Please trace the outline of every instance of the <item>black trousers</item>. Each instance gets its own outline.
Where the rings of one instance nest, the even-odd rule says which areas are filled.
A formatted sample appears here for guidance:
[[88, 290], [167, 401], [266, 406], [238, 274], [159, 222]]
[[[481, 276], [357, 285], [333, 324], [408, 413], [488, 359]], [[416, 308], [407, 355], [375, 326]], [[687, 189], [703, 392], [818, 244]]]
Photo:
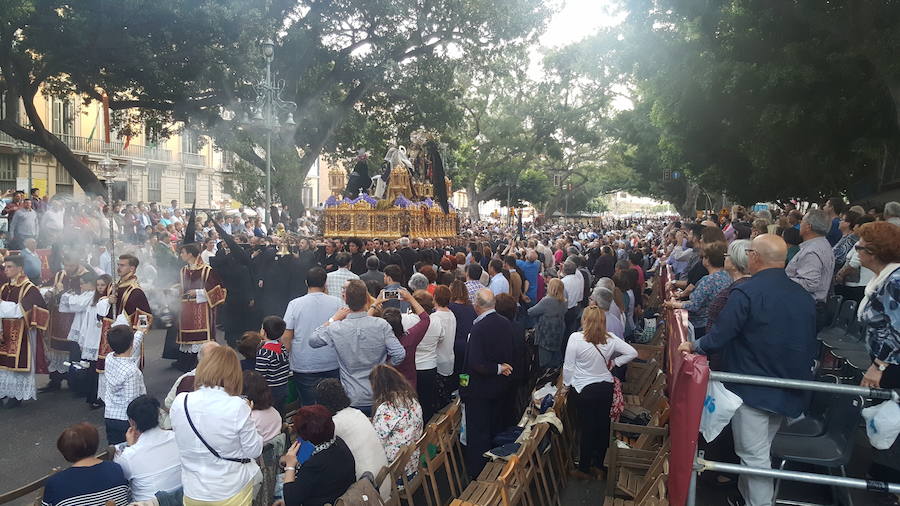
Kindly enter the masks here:
[[566, 329], [562, 341], [561, 350], [564, 357], [569, 336], [580, 328], [580, 320], [583, 309], [580, 305], [576, 305], [575, 307], [569, 308], [565, 314], [564, 319]]
[[860, 304], [865, 294], [865, 286], [854, 286], [854, 287], [843, 285], [836, 285], [834, 288], [834, 294], [843, 296], [845, 300], [853, 300]]
[[465, 407], [465, 429], [467, 442], [465, 452], [465, 458], [468, 474], [474, 480], [478, 476], [486, 463], [484, 453], [491, 449], [494, 436], [503, 429], [504, 410], [508, 407], [508, 403], [502, 402], [502, 396], [497, 398], [470, 398], [464, 399]]
[[572, 388], [569, 394], [574, 394], [577, 408], [577, 420], [581, 435], [578, 469], [586, 473], [592, 465], [602, 468], [609, 443], [610, 421], [609, 413], [612, 403], [614, 384], [606, 381], [589, 384], [579, 393]]
[[440, 410], [438, 390], [438, 374], [436, 368], [425, 370], [416, 370], [416, 388], [420, 404], [422, 408], [423, 420], [426, 425], [435, 413]]

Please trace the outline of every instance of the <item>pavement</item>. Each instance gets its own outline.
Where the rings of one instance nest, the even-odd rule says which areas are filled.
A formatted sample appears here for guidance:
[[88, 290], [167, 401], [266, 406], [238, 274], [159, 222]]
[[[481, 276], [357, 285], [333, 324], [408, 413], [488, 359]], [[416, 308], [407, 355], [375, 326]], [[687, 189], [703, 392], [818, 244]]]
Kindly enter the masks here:
[[[66, 468], [68, 464], [56, 449], [56, 440], [63, 429], [78, 422], [89, 422], [96, 426], [100, 434], [101, 450], [105, 448], [105, 429], [102, 409], [91, 411], [83, 398], [77, 398], [65, 387], [60, 391], [44, 394], [39, 393], [37, 400], [24, 402], [19, 409], [0, 409], [0, 438], [3, 450], [0, 455], [0, 493], [12, 490], [27, 484], [47, 474], [55, 467]], [[161, 359], [165, 332], [161, 330], [152, 330], [145, 340], [145, 368], [143, 372], [148, 393], [162, 400], [168, 392], [175, 379], [183, 373], [171, 367], [172, 361]], [[37, 375], [38, 389], [49, 381], [48, 375]], [[15, 506], [33, 504], [33, 497], [10, 503]]]

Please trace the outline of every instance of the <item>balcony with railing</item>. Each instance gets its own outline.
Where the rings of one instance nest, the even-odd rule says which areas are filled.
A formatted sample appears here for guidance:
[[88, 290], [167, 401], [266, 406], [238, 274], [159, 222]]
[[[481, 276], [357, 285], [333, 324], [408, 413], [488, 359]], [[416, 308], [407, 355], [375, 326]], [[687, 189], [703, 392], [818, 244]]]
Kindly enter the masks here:
[[181, 160], [184, 165], [188, 165], [204, 167], [206, 166], [206, 157], [201, 154], [185, 152], [180, 153]]
[[[108, 151], [112, 157], [169, 162], [175, 161], [171, 150], [157, 147], [130, 144], [126, 147], [124, 142], [116, 140], [107, 144], [100, 138], [95, 139], [65, 134], [57, 134], [58, 138], [70, 148], [74, 153], [82, 155], [101, 155]], [[15, 146], [17, 141], [7, 134], [0, 131], [0, 145]], [[201, 165], [204, 160], [201, 156]], [[191, 155], [196, 157], [201, 155]]]

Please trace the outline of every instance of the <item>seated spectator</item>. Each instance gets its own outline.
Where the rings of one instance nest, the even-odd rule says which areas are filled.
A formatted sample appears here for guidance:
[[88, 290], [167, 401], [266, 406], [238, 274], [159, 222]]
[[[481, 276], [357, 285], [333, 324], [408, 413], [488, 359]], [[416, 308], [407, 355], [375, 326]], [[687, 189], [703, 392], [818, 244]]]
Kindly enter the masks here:
[[264, 443], [268, 442], [279, 435], [282, 429], [282, 418], [279, 412], [272, 404], [273, 400], [271, 390], [263, 376], [255, 371], [245, 370], [243, 374], [243, 393], [251, 408], [251, 417]]
[[[354, 456], [344, 441], [335, 435], [335, 428], [330, 411], [322, 405], [303, 406], [293, 417], [293, 425], [298, 439], [281, 459], [284, 469], [284, 501], [286, 506], [321, 506], [334, 503], [356, 480]], [[302, 441], [310, 442], [315, 448], [309, 458], [301, 464], [296, 459]]]
[[44, 486], [42, 506], [87, 505], [102, 505], [111, 500], [116, 506], [125, 506], [130, 502], [131, 498], [128, 482], [120, 465], [114, 462], [103, 461], [95, 457], [99, 443], [99, 435], [96, 428], [91, 424], [84, 422], [69, 427], [62, 432], [57, 441], [57, 449], [67, 461], [72, 463], [72, 467], [49, 476]]
[[[394, 368], [381, 363], [373, 369], [370, 375], [374, 401], [372, 423], [384, 447], [387, 458], [392, 463], [404, 446], [413, 444], [421, 437], [423, 430], [422, 409], [416, 396], [416, 392], [406, 379]], [[411, 457], [405, 469], [408, 476], [414, 476], [417, 470], [419, 459], [418, 450]]]
[[159, 401], [148, 395], [142, 395], [131, 402], [127, 409], [130, 426], [126, 434], [126, 445], [119, 445], [113, 461], [120, 465], [126, 479], [130, 480], [130, 487], [134, 501], [152, 501], [158, 492], [169, 493], [181, 490], [181, 466], [174, 432], [159, 428]]
[[252, 418], [250, 405], [241, 397], [243, 377], [237, 355], [232, 349], [220, 346], [210, 349], [197, 368], [195, 379], [196, 391], [179, 394], [174, 401], [170, 414], [182, 465], [182, 479], [185, 505], [202, 504], [198, 501], [215, 502], [230, 502], [226, 504], [249, 504], [254, 496], [254, 486], [261, 481], [261, 472], [255, 460], [262, 452], [263, 442]]
[[[316, 388], [317, 397], [320, 404], [327, 408], [332, 414], [335, 436], [341, 438], [349, 448], [354, 458], [357, 479], [362, 478], [363, 473], [370, 472], [373, 476], [377, 476], [379, 472], [388, 462], [383, 445], [369, 418], [357, 409], [350, 407], [350, 401], [339, 380], [331, 378], [320, 381]], [[390, 484], [387, 480], [383, 483], [381, 494], [385, 501], [390, 495]]]

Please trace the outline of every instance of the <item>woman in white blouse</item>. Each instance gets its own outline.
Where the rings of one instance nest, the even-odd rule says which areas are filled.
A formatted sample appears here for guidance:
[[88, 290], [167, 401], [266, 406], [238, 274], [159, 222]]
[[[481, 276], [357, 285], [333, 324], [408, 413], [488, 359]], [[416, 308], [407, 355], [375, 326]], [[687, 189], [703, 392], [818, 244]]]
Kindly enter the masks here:
[[609, 415], [612, 402], [614, 382], [610, 369], [628, 363], [637, 357], [637, 351], [624, 341], [607, 332], [605, 312], [595, 306], [587, 306], [582, 315], [582, 331], [573, 333], [570, 337], [566, 349], [563, 370], [563, 379], [577, 407], [579, 429], [581, 429], [580, 458], [577, 469], [571, 473], [578, 479], [589, 479], [592, 471], [595, 476], [602, 476], [601, 468], [608, 448], [610, 420]]
[[[423, 419], [427, 422], [442, 406], [439, 386], [441, 381], [438, 376], [452, 376], [454, 360], [454, 344], [456, 328], [455, 316], [449, 309], [449, 289], [444, 286], [440, 296], [443, 306], [437, 304], [439, 286], [435, 288], [435, 298], [425, 290], [418, 290], [412, 295], [430, 315], [430, 324], [422, 340], [416, 348], [415, 356], [416, 374], [416, 390], [423, 412]], [[404, 315], [403, 319], [404, 329], [408, 329], [418, 322], [418, 317], [411, 315]]]
[[243, 377], [237, 355], [231, 348], [222, 346], [210, 349], [196, 369], [195, 383], [196, 391], [178, 394], [173, 403], [170, 414], [182, 465], [182, 478], [185, 506], [231, 505], [248, 505], [252, 503], [256, 486], [261, 480], [260, 470], [255, 460], [262, 453], [263, 441], [251, 416], [251, 406], [241, 397]]

